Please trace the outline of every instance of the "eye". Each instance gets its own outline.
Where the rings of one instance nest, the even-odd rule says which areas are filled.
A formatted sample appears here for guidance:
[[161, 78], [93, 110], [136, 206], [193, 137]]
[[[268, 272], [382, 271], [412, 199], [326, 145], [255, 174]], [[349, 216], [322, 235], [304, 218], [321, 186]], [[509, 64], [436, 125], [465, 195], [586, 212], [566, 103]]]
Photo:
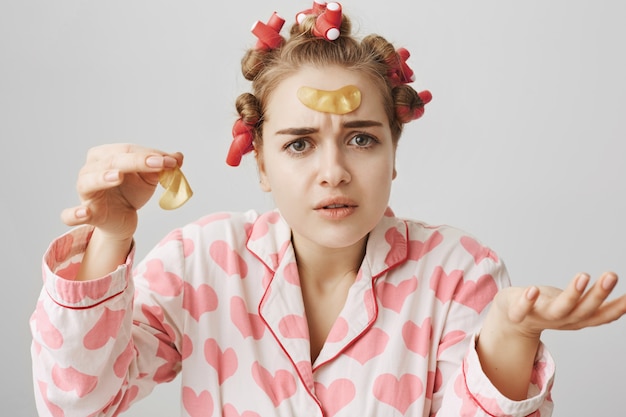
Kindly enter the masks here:
[[284, 148], [289, 152], [295, 154], [301, 154], [305, 152], [310, 146], [310, 144], [304, 139], [297, 139], [295, 140], [290, 142], [286, 144]]
[[350, 145], [355, 145], [356, 147], [363, 148], [367, 148], [372, 146], [378, 142], [375, 138], [369, 135], [364, 134], [360, 133], [362, 134], [356, 134], [349, 142]]

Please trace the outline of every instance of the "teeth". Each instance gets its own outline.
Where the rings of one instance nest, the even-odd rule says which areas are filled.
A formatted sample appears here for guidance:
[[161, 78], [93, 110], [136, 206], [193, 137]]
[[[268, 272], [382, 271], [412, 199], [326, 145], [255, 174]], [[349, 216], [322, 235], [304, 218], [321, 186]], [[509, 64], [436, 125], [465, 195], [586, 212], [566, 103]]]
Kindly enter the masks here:
[[333, 204], [325, 207], [331, 209], [345, 207], [345, 205], [337, 204]]

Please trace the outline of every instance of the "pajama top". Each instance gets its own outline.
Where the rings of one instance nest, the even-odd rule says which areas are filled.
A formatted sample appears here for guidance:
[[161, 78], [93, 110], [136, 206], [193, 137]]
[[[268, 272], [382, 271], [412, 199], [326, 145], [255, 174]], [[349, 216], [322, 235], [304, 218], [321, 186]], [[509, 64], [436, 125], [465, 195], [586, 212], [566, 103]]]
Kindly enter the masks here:
[[40, 416], [115, 416], [125, 411], [159, 384], [181, 376], [181, 417], [261, 417], [468, 416], [550, 416], [552, 412], [551, 390], [555, 366], [546, 348], [540, 344], [526, 401], [512, 401], [500, 394], [482, 372], [474, 343], [491, 301], [498, 290], [510, 284], [506, 268], [498, 256], [471, 236], [449, 226], [435, 226], [398, 218], [389, 210], [368, 237], [365, 256], [344, 305], [315, 361], [311, 363], [307, 324], [290, 229], [278, 211], [211, 214], [170, 233], [139, 263], [133, 264], [134, 248], [124, 264], [108, 275], [85, 283], [73, 280], [93, 229], [86, 226], [73, 229], [52, 242], [43, 259], [44, 285], [31, 320], [33, 377], [37, 408]]

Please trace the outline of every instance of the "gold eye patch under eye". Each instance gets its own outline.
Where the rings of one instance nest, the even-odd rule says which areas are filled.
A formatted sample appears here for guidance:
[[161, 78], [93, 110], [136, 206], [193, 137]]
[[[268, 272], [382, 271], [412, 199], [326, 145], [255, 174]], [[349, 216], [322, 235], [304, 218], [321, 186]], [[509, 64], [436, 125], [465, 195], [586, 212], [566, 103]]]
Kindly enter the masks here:
[[348, 85], [337, 90], [331, 91], [320, 90], [310, 87], [303, 86], [298, 89], [297, 94], [298, 99], [306, 106], [317, 111], [342, 115], [354, 111], [360, 106], [361, 100], [361, 92], [356, 86]]
[[162, 209], [171, 210], [178, 208], [183, 205], [186, 201], [190, 199], [193, 193], [185, 177], [180, 169], [177, 166], [175, 169], [162, 171], [159, 176], [159, 182], [161, 186], [165, 188], [164, 194], [160, 197], [159, 204]]

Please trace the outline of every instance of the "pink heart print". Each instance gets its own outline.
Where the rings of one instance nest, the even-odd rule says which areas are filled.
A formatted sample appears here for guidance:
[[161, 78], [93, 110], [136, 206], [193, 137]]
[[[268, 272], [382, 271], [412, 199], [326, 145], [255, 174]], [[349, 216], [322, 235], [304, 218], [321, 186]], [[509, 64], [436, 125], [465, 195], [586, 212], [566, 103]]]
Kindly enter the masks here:
[[135, 353], [134, 345], [131, 340], [127, 345], [125, 349], [117, 358], [114, 363], [113, 368], [115, 374], [118, 378], [122, 378], [126, 373], [128, 369], [129, 364], [130, 364]]
[[275, 407], [278, 407], [282, 401], [294, 395], [296, 391], [296, 384], [295, 377], [289, 372], [285, 370], [279, 370], [273, 375], [266, 369], [257, 362], [256, 361], [253, 365], [252, 371], [254, 379], [257, 384], [266, 394], [270, 399]]
[[206, 339], [204, 347], [204, 353], [207, 363], [215, 369], [218, 375], [218, 380], [221, 386], [222, 383], [236, 372], [238, 366], [238, 362], [236, 352], [231, 348], [222, 351], [215, 339]]
[[385, 264], [389, 266], [394, 265], [405, 258], [407, 253], [407, 244], [404, 235], [398, 231], [394, 226], [385, 232], [385, 239], [388, 243], [392, 249], [388, 253], [385, 260]]
[[450, 301], [452, 298], [459, 282], [463, 280], [463, 270], [454, 270], [447, 274], [446, 273], [441, 266], [436, 266], [430, 279], [430, 287], [435, 293], [436, 298], [440, 300], [444, 304]]
[[141, 311], [144, 316], [150, 325], [161, 332], [171, 336], [175, 333], [171, 326], [166, 322], [162, 307], [158, 305], [152, 305], [143, 304], [141, 307]]
[[115, 339], [125, 315], [125, 310], [119, 310], [115, 311], [105, 308], [100, 318], [87, 334], [84, 336], [83, 343], [86, 349], [93, 350], [101, 348], [111, 339]]
[[218, 306], [218, 296], [214, 289], [209, 284], [200, 284], [197, 289], [195, 288], [185, 280], [184, 285], [183, 307], [197, 322], [202, 314], [216, 310]]
[[182, 402], [185, 409], [190, 417], [212, 417], [214, 405], [212, 397], [209, 391], [204, 390], [197, 394], [195, 392], [192, 388], [185, 386], [182, 393]]
[[344, 339], [347, 335], [349, 328], [348, 322], [342, 317], [338, 317], [332, 327], [327, 338], [327, 342], [331, 343], [335, 343], [339, 342]]
[[298, 269], [297, 264], [293, 262], [287, 265], [286, 265], [283, 271], [284, 276], [286, 281], [293, 285], [298, 286], [299, 288], [300, 284]]
[[381, 329], [373, 327], [369, 330], [362, 338], [360, 343], [355, 343], [343, 353], [356, 360], [363, 365], [364, 364], [373, 358], [381, 354], [385, 349], [389, 340], [389, 335]]
[[408, 349], [423, 357], [427, 356], [429, 349], [432, 329], [430, 316], [423, 321], [421, 327], [411, 321], [408, 321], [403, 325], [402, 334], [403, 339]]
[[388, 404], [404, 414], [411, 404], [417, 400], [423, 394], [423, 384], [419, 377], [411, 374], [405, 374], [398, 378], [391, 374], [382, 374], [376, 378], [373, 389], [374, 396], [381, 402]]
[[63, 411], [60, 407], [53, 403], [48, 399], [47, 392], [47, 384], [41, 381], [37, 381], [37, 384], [40, 391], [45, 404], [48, 410], [53, 417], [64, 417], [65, 415]]
[[210, 245], [209, 252], [211, 257], [221, 269], [229, 275], [239, 275], [242, 279], [247, 276], [248, 269], [247, 264], [243, 258], [234, 250], [230, 246], [226, 241], [217, 240]]
[[387, 282], [382, 282], [379, 286], [380, 294], [381, 292], [380, 300], [383, 307], [390, 309], [398, 313], [400, 313], [406, 299], [409, 295], [417, 289], [418, 283], [418, 279], [414, 276], [411, 278], [400, 282], [397, 286]]
[[239, 414], [237, 410], [233, 405], [229, 404], [225, 404], [222, 410], [222, 417], [261, 417], [260, 415], [255, 412], [251, 411], [245, 411], [241, 414]]
[[287, 338], [302, 339], [309, 340], [308, 326], [306, 318], [298, 315], [291, 314], [285, 316], [280, 320], [279, 325], [279, 330], [282, 336]]
[[183, 337], [182, 345], [181, 358], [183, 361], [189, 357], [193, 352], [194, 347], [193, 342], [193, 341], [186, 333]]
[[327, 388], [320, 383], [316, 382], [314, 383], [316, 396], [320, 401], [325, 412], [324, 415], [328, 417], [332, 417], [339, 411], [351, 402], [355, 398], [356, 390], [354, 383], [348, 379], [343, 378], [333, 381]]
[[171, 347], [171, 343], [165, 340], [158, 340], [158, 346], [155, 357], [163, 359], [167, 362], [163, 364], [155, 371], [153, 378], [156, 383], [167, 382], [175, 378], [176, 374], [175, 367], [180, 357], [177, 351]]
[[443, 336], [440, 341], [438, 348], [437, 355], [438, 359], [442, 352], [443, 352], [450, 347], [455, 345], [463, 341], [467, 335], [466, 332], [459, 330], [452, 330]]
[[137, 397], [139, 393], [139, 388], [135, 385], [128, 387], [128, 388], [119, 402], [120, 404], [117, 410], [117, 413], [121, 414], [128, 410]]
[[55, 385], [60, 389], [67, 392], [75, 391], [77, 396], [81, 398], [88, 394], [95, 389], [98, 382], [97, 376], [89, 375], [80, 372], [73, 367], [63, 368], [55, 365], [52, 370], [52, 379]]
[[467, 252], [473, 256], [476, 266], [484, 259], [490, 259], [494, 261], [494, 262], [498, 262], [498, 258], [496, 254], [487, 247], [482, 245], [472, 238], [467, 236], [463, 236], [460, 240], [461, 245], [465, 248]]
[[429, 236], [427, 240], [423, 242], [416, 240], [409, 240], [409, 259], [416, 261], [420, 260], [424, 256], [434, 249], [436, 247], [443, 241], [443, 237], [440, 232], [436, 231]]
[[496, 283], [491, 275], [486, 274], [480, 277], [477, 282], [469, 281], [465, 281], [463, 282], [453, 298], [457, 302], [471, 308], [480, 314], [483, 310], [494, 298], [498, 290]]
[[194, 252], [195, 247], [194, 240], [187, 238], [182, 238], [181, 229], [176, 229], [172, 231], [167, 235], [159, 242], [159, 246], [164, 246], [170, 242], [174, 242], [181, 241], [183, 249], [183, 256], [186, 258]]
[[429, 371], [427, 378], [427, 384], [425, 396], [429, 399], [432, 399], [433, 393], [438, 392], [441, 387], [442, 383], [442, 377], [441, 372], [438, 368], [434, 371]]
[[276, 224], [280, 219], [280, 214], [277, 212], [270, 212], [261, 216], [257, 221], [254, 226], [253, 232], [250, 236], [250, 240], [256, 240], [266, 235], [269, 230], [269, 224]]
[[261, 339], [264, 333], [265, 326], [263, 321], [259, 315], [252, 313], [248, 313], [245, 301], [240, 297], [235, 296], [231, 298], [230, 309], [231, 319], [244, 338], [251, 337], [256, 340]]
[[63, 344], [64, 339], [60, 331], [52, 324], [46, 311], [43, 306], [43, 302], [39, 301], [36, 306], [36, 312], [35, 316], [37, 330], [40, 334], [43, 341], [47, 346], [53, 349], [59, 349]]
[[151, 259], [146, 264], [146, 269], [143, 275], [148, 283], [151, 290], [163, 296], [178, 296], [182, 290], [182, 281], [179, 276], [171, 272], [165, 271], [163, 261], [156, 259]]
[[460, 411], [460, 416], [475, 416], [478, 410], [478, 407], [469, 394], [468, 396], [467, 388], [465, 382], [463, 373], [459, 373], [454, 383], [454, 390], [458, 398], [462, 399], [462, 403]]
[[213, 213], [198, 220], [194, 223], [200, 226], [205, 226], [213, 222], [225, 219], [228, 219], [232, 216], [228, 213]]

